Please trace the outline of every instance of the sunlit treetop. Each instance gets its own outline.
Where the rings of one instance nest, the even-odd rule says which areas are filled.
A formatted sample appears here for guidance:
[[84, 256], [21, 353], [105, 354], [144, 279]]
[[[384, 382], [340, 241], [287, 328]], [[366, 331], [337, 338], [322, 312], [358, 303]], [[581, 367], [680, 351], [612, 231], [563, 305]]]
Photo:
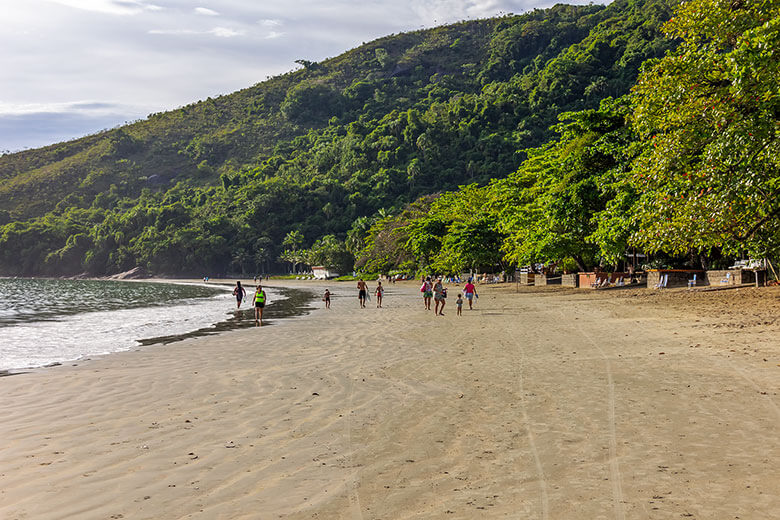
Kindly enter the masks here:
[[647, 63], [633, 91], [634, 97], [632, 123], [646, 142], [647, 148], [636, 164], [634, 181], [643, 194], [637, 210], [635, 242], [649, 249], [680, 253], [718, 248], [734, 253], [743, 252], [764, 255], [779, 248], [780, 184], [780, 82], [780, 1], [756, 1], [691, 0], [682, 4], [673, 19], [666, 24], [665, 30], [670, 36], [682, 39], [681, 45], [665, 58]]

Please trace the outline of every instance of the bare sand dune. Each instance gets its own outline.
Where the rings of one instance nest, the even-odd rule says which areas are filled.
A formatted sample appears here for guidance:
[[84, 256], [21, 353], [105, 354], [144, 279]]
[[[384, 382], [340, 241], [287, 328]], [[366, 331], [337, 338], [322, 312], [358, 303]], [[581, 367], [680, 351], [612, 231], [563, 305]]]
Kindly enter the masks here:
[[359, 309], [352, 284], [330, 284], [335, 294], [332, 311], [318, 308], [309, 316], [266, 326], [126, 353], [0, 379], [0, 519], [273, 519], [462, 519], [485, 518], [560, 519], [771, 519], [780, 512], [780, 399], [779, 291], [770, 289], [721, 295], [642, 291], [606, 293], [551, 290], [515, 293], [513, 287], [484, 287], [474, 309], [457, 318], [451, 297], [442, 318], [424, 311], [415, 284], [388, 286], [384, 309]]

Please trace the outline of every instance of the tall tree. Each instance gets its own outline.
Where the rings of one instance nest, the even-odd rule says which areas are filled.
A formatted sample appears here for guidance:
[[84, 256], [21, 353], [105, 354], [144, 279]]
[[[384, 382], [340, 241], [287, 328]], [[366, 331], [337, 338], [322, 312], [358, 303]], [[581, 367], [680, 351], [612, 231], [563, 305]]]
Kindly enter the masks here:
[[282, 243], [285, 248], [283, 252], [280, 256], [281, 260], [286, 261], [292, 264], [292, 271], [297, 273], [297, 265], [305, 261], [305, 259], [301, 252], [301, 247], [304, 241], [304, 236], [299, 230], [294, 230], [287, 233]]
[[625, 125], [626, 99], [613, 100], [603, 100], [599, 109], [562, 114], [561, 123], [555, 127], [561, 135], [560, 139], [537, 149], [529, 151], [529, 159], [513, 174], [506, 179], [496, 181], [488, 187], [494, 210], [498, 213], [500, 229], [506, 233], [503, 249], [507, 259], [518, 265], [572, 259], [583, 271], [599, 259], [599, 251], [611, 250], [611, 262], [625, 250], [625, 243], [620, 240], [606, 248], [599, 236], [593, 236], [600, 222], [594, 217], [605, 210], [607, 204], [615, 195], [614, 185], [621, 176], [620, 171], [629, 165], [626, 155], [630, 134]]
[[720, 249], [733, 255], [743, 251], [761, 256], [780, 250], [780, 75], [780, 3], [775, 0], [691, 0], [680, 4], [675, 17], [664, 26], [669, 36], [683, 41], [677, 51], [646, 65], [635, 88], [633, 123], [642, 136], [651, 143], [636, 163], [633, 181], [642, 195], [636, 208], [634, 241], [652, 251], [662, 250], [671, 253]]

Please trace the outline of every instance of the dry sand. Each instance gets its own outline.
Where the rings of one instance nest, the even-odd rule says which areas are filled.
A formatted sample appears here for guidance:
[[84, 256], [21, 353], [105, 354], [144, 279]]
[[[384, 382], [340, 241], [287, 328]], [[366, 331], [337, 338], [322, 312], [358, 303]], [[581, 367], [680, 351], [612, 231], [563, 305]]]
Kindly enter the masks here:
[[359, 309], [353, 284], [331, 284], [334, 308], [326, 312], [319, 301], [311, 315], [267, 326], [134, 351], [0, 379], [0, 519], [309, 519], [506, 518], [529, 519], [771, 519], [780, 513], [780, 400], [780, 288], [713, 293], [637, 290], [617, 291], [515, 290], [514, 286], [483, 287], [474, 309], [457, 318], [452, 297], [441, 318], [423, 310], [416, 284], [388, 286], [384, 309]]

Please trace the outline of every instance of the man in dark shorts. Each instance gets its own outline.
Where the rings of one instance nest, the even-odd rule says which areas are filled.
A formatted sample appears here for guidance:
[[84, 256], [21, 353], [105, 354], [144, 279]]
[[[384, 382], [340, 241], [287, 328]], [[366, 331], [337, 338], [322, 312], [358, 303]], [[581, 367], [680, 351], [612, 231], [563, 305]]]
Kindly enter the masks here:
[[359, 292], [358, 296], [361, 308], [365, 308], [365, 304], [367, 295], [367, 286], [365, 282], [361, 279], [358, 280], [357, 287]]

